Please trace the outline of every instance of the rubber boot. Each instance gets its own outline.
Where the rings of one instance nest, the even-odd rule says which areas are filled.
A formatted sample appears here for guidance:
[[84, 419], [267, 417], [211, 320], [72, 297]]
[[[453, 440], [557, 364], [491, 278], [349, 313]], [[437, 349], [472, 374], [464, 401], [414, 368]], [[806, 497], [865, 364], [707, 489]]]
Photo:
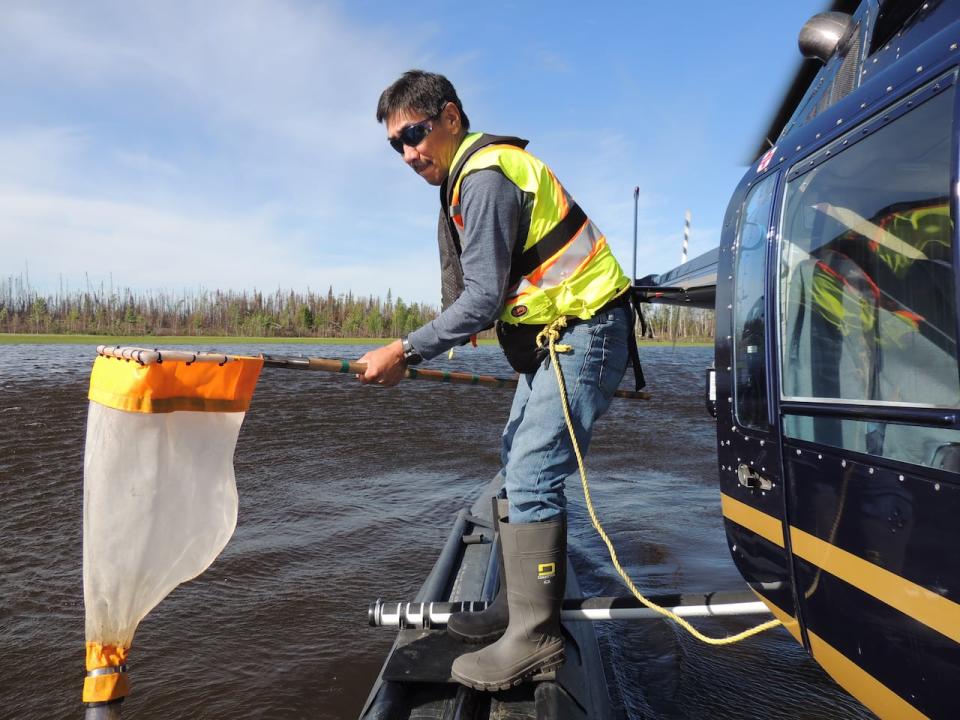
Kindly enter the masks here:
[[559, 519], [549, 522], [517, 524], [501, 521], [500, 533], [506, 575], [509, 622], [504, 635], [490, 646], [457, 658], [452, 665], [452, 675], [455, 680], [474, 689], [489, 691], [507, 689], [538, 673], [555, 669], [564, 662], [564, 646], [559, 617], [565, 586], [566, 564], [566, 520]]
[[[452, 614], [447, 624], [447, 634], [461, 641], [468, 643], [483, 643], [493, 641], [503, 635], [508, 623], [508, 611], [506, 595], [506, 575], [504, 567], [502, 538], [498, 545], [499, 583], [498, 591], [492, 603], [481, 612], [464, 612]], [[508, 513], [507, 501], [496, 498], [492, 500], [493, 506], [492, 510], [495, 528], [499, 531], [501, 522], [506, 520]]]

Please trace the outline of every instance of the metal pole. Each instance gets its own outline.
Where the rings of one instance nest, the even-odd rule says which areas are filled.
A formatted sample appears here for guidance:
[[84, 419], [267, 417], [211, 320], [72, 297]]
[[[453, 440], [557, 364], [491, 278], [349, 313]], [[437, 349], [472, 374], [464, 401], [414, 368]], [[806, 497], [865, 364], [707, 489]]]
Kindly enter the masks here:
[[633, 235], [633, 258], [631, 284], [635, 284], [637, 277], [637, 256], [638, 234], [638, 208], [639, 186], [635, 186], [634, 191], [634, 212]]
[[[444, 602], [385, 602], [378, 600], [368, 609], [368, 621], [371, 626], [406, 628], [420, 628], [445, 625], [454, 612], [480, 612], [490, 604], [484, 601]], [[712, 617], [769, 614], [769, 608], [752, 595], [711, 593], [706, 595], [664, 596], [652, 600], [680, 617]], [[662, 614], [645, 607], [632, 597], [567, 599], [562, 602], [561, 619], [567, 621], [585, 621], [640, 620], [664, 618]]]
[[93, 705], [88, 705], [85, 707], [84, 720], [120, 720], [121, 716], [122, 701]]

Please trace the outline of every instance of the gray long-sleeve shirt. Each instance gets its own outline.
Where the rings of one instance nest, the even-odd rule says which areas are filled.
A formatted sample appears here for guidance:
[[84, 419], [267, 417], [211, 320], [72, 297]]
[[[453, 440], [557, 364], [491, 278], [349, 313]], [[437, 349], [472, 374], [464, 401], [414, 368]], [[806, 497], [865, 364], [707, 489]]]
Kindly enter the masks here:
[[466, 175], [461, 184], [461, 211], [464, 223], [461, 239], [464, 293], [435, 319], [408, 335], [409, 343], [426, 359], [432, 358], [490, 326], [499, 316], [505, 300], [513, 251], [519, 241], [521, 245], [529, 227], [530, 209], [523, 191], [495, 169], [485, 169]]

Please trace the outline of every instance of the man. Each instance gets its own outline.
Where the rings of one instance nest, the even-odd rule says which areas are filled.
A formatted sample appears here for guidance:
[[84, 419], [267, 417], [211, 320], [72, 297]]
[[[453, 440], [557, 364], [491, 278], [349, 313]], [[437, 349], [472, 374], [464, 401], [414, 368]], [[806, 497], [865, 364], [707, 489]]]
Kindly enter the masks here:
[[368, 367], [361, 381], [389, 386], [401, 381], [407, 364], [434, 357], [496, 323], [499, 337], [512, 366], [522, 373], [502, 439], [502, 463], [510, 515], [499, 522], [502, 554], [501, 590], [491, 607], [482, 613], [462, 613], [451, 618], [448, 632], [461, 639], [474, 642], [502, 636], [496, 643], [455, 659], [452, 676], [462, 683], [483, 691], [505, 688], [563, 663], [563, 643], [558, 615], [564, 592], [566, 561], [565, 479], [576, 471], [576, 460], [564, 418], [559, 387], [549, 357], [535, 339], [545, 325], [566, 321], [559, 342], [568, 347], [558, 355], [579, 445], [585, 453], [595, 420], [605, 412], [626, 368], [633, 332], [628, 300], [630, 283], [611, 253], [602, 234], [567, 193], [546, 165], [523, 149], [527, 141], [469, 132], [469, 120], [451, 83], [441, 75], [411, 69], [381, 94], [376, 119], [386, 125], [388, 142], [425, 181], [440, 188], [441, 208], [439, 231], [444, 309], [438, 317], [406, 337], [361, 357]]

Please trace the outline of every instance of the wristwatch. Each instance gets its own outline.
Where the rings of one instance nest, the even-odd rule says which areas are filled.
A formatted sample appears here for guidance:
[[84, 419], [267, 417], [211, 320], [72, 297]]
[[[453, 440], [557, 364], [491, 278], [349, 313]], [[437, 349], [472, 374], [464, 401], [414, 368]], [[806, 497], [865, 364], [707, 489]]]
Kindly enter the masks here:
[[416, 349], [412, 346], [407, 338], [402, 339], [403, 358], [407, 365], [415, 365], [422, 362], [423, 358]]

